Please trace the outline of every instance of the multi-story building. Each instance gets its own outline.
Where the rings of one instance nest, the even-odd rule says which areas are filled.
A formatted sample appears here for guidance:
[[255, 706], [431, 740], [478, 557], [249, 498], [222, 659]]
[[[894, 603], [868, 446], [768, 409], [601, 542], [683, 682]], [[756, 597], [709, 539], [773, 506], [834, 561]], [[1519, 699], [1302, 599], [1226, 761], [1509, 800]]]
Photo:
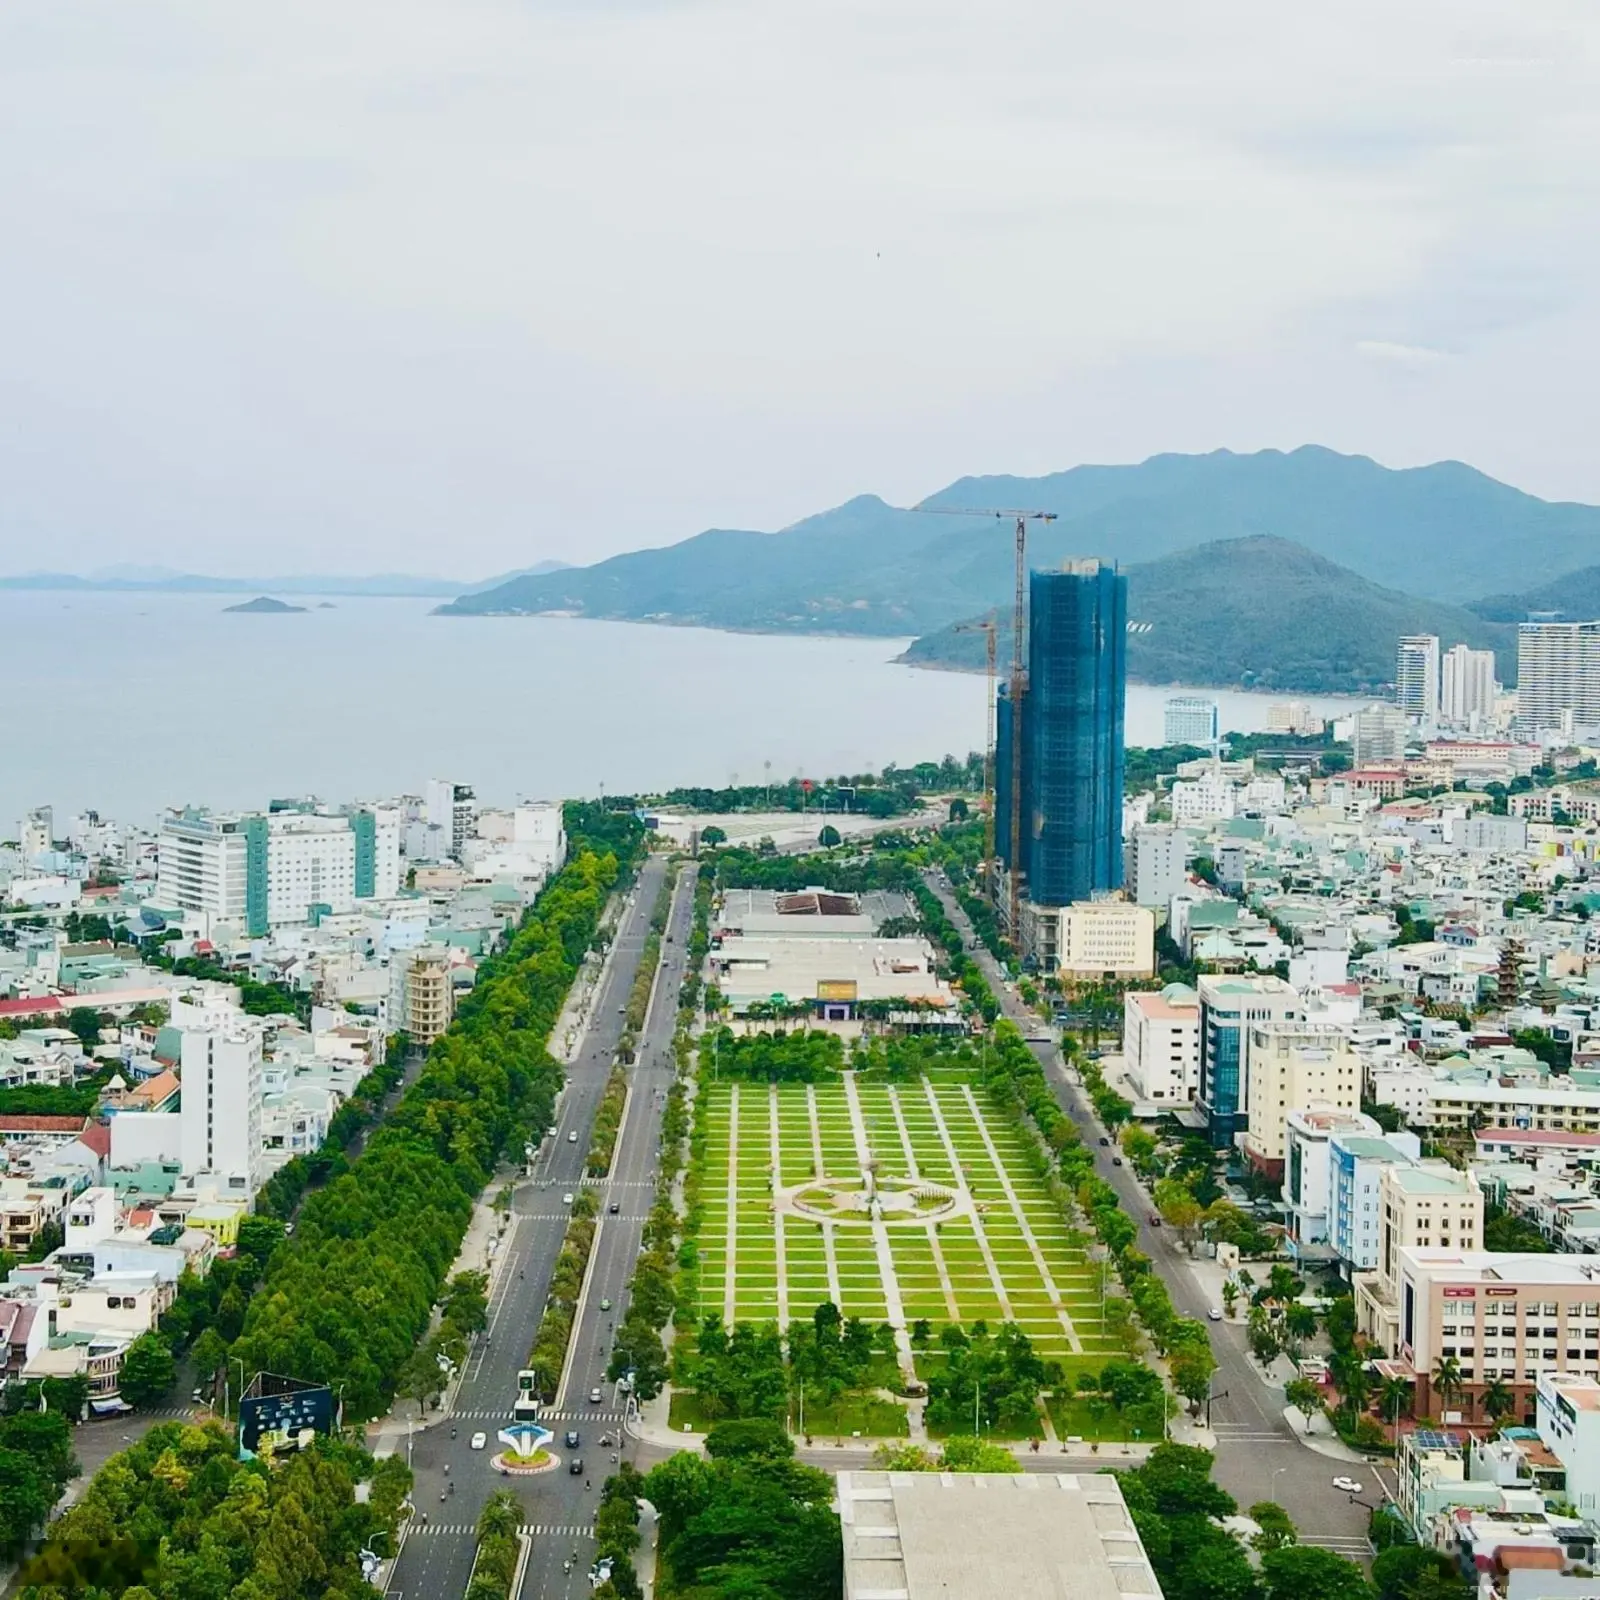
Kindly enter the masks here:
[[50, 854], [54, 850], [53, 827], [53, 807], [43, 806], [29, 811], [21, 821], [19, 837], [20, 853], [24, 867], [31, 867], [38, 857]]
[[162, 823], [158, 844], [157, 899], [167, 907], [204, 913], [215, 922], [240, 923], [252, 937], [265, 935], [271, 927], [306, 922], [317, 908], [334, 913], [349, 911], [358, 898], [393, 897], [399, 890], [399, 816], [393, 810], [357, 808], [339, 812], [322, 811], [309, 804], [274, 805], [268, 812], [237, 814], [211, 813], [190, 809], [169, 813]]
[[1368, 1067], [1370, 1094], [1377, 1103], [1397, 1106], [1410, 1126], [1469, 1132], [1486, 1126], [1587, 1133], [1600, 1132], [1600, 1089], [1587, 1071], [1557, 1077], [1535, 1064], [1514, 1064], [1508, 1061], [1476, 1063], [1460, 1057], [1429, 1068], [1405, 1056]]
[[1175, 781], [1170, 792], [1170, 802], [1174, 821], [1179, 824], [1208, 822], [1232, 817], [1237, 809], [1238, 788], [1223, 772], [1204, 772], [1194, 778]]
[[1529, 621], [1518, 625], [1518, 649], [1517, 726], [1526, 735], [1600, 727], [1600, 621]]
[[1513, 1392], [1521, 1416], [1533, 1410], [1537, 1385], [1546, 1374], [1600, 1378], [1600, 1264], [1591, 1257], [1544, 1254], [1531, 1255], [1434, 1246], [1398, 1249], [1384, 1303], [1376, 1305], [1371, 1286], [1382, 1272], [1356, 1277], [1357, 1326], [1415, 1381], [1415, 1414], [1436, 1413], [1442, 1404], [1433, 1393], [1433, 1372], [1440, 1357], [1452, 1357], [1459, 1366], [1463, 1387], [1461, 1399], [1448, 1402], [1466, 1417], [1475, 1417], [1484, 1386], [1497, 1380]]
[[415, 949], [397, 952], [390, 961], [391, 985], [388, 1012], [388, 1027], [391, 1032], [405, 1032], [416, 1047], [427, 1048], [448, 1029], [453, 1013], [453, 989], [448, 950], [442, 946], [426, 945]]
[[1411, 1132], [1351, 1134], [1341, 1130], [1333, 1132], [1327, 1144], [1330, 1177], [1328, 1241], [1348, 1271], [1370, 1271], [1378, 1265], [1382, 1214], [1381, 1176], [1389, 1166], [1420, 1162], [1420, 1138]]
[[1248, 1031], [1247, 1125], [1242, 1148], [1253, 1165], [1270, 1177], [1281, 1177], [1287, 1152], [1287, 1124], [1290, 1113], [1314, 1109], [1354, 1112], [1360, 1108], [1361, 1063], [1342, 1027], [1296, 1020], [1252, 1023]]
[[1190, 838], [1184, 829], [1167, 824], [1141, 823], [1133, 828], [1125, 852], [1125, 883], [1132, 898], [1137, 904], [1158, 909], [1164, 916], [1174, 895], [1183, 889], [1187, 881]]
[[219, 1026], [184, 1030], [181, 1036], [179, 1127], [180, 1158], [184, 1182], [199, 1192], [213, 1189], [220, 1198], [252, 1201], [264, 1177], [262, 1126], [263, 1076], [262, 1032], [252, 1020], [242, 1017]]
[[1256, 1023], [1299, 1020], [1303, 1012], [1299, 994], [1287, 982], [1274, 976], [1252, 977], [1206, 975], [1199, 980], [1200, 1022], [1200, 1079], [1196, 1102], [1207, 1124], [1213, 1148], [1229, 1148], [1246, 1125], [1248, 1102], [1248, 1030]]
[[1353, 765], [1359, 770], [1374, 764], [1403, 762], [1409, 732], [1409, 726], [1405, 713], [1396, 706], [1380, 703], [1375, 703], [1354, 712], [1351, 717]]
[[1286, 733], [1298, 736], [1320, 736], [1324, 731], [1325, 719], [1314, 711], [1309, 702], [1302, 700], [1269, 703], [1266, 713], [1266, 727], [1268, 731]]
[[1064, 906], [1058, 909], [1029, 908], [1034, 916], [1053, 919], [1056, 925], [1054, 949], [1050, 949], [1048, 930], [1033, 942], [1045, 971], [1058, 970], [1064, 975], [1097, 979], [1127, 979], [1151, 976], [1155, 970], [1154, 941], [1156, 916], [1150, 908], [1119, 899], [1108, 898]]
[[1282, 1196], [1288, 1209], [1289, 1238], [1300, 1252], [1330, 1242], [1333, 1185], [1332, 1142], [1337, 1136], [1376, 1137], [1381, 1131], [1373, 1120], [1355, 1111], [1325, 1109], [1291, 1110], [1286, 1117]]
[[1171, 984], [1159, 991], [1128, 991], [1124, 998], [1123, 1052], [1128, 1073], [1143, 1099], [1165, 1103], [1193, 1103], [1198, 1089], [1199, 1067], [1200, 1011], [1198, 994], [1186, 985]]
[[1457, 644], [1444, 654], [1441, 666], [1440, 699], [1440, 720], [1457, 728], [1477, 729], [1493, 721], [1496, 698], [1495, 659], [1493, 650], [1474, 650], [1464, 644]]
[[[1541, 1441], [1559, 1458], [1566, 1473], [1565, 1498], [1588, 1523], [1600, 1522], [1600, 1382], [1595, 1377], [1558, 1372], [1541, 1372], [1536, 1383], [1536, 1426]], [[1579, 1331], [1585, 1326], [1580, 1312]]]
[[475, 809], [475, 794], [469, 786], [448, 780], [432, 779], [427, 782], [424, 799], [425, 821], [432, 827], [439, 829], [450, 859], [460, 859], [465, 843], [471, 835]]
[[1164, 708], [1164, 738], [1166, 745], [1215, 746], [1219, 738], [1219, 709], [1216, 701], [1193, 696], [1180, 696], [1167, 699]]
[[1405, 716], [1425, 726], [1437, 721], [1440, 699], [1440, 640], [1438, 636], [1405, 636], [1398, 641], [1396, 669], [1397, 706]]
[[[1012, 706], [1008, 692], [999, 696], [997, 724], [997, 843], [1004, 863], [1021, 868], [1028, 902], [1043, 907], [1069, 906], [1121, 887], [1127, 580], [1106, 563], [1091, 558], [1030, 575], [1028, 678], [1022, 705]], [[1021, 754], [1021, 859], [1013, 864], [1011, 854], [1013, 736]]]
[[1429, 1160], [1411, 1164], [1385, 1166], [1380, 1174], [1378, 1196], [1378, 1259], [1372, 1272], [1353, 1275], [1357, 1328], [1391, 1355], [1399, 1353], [1403, 1326], [1402, 1258], [1408, 1251], [1482, 1251], [1483, 1194], [1474, 1178], [1442, 1161]]

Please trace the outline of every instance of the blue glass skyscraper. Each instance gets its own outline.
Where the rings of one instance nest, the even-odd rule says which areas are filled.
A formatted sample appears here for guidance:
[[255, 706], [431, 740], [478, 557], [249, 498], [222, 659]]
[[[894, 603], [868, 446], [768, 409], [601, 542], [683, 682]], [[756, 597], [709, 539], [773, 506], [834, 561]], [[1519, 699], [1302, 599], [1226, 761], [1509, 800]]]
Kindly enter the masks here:
[[1010, 867], [1012, 740], [1020, 733], [1022, 748], [1021, 860], [1025, 900], [1036, 906], [1063, 906], [1121, 887], [1127, 580], [1107, 564], [1091, 559], [1069, 562], [1062, 569], [1031, 572], [1029, 593], [1028, 678], [1020, 714], [1003, 691], [997, 713], [996, 836], [1001, 860]]

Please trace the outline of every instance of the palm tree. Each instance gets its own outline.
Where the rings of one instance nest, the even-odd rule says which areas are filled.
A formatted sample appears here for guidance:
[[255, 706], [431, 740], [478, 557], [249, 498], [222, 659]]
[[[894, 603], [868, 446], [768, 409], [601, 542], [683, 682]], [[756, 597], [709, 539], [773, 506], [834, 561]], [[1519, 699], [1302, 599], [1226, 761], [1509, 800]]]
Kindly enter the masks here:
[[1393, 1444], [1398, 1445], [1398, 1420], [1402, 1407], [1409, 1412], [1413, 1393], [1411, 1383], [1403, 1377], [1391, 1376], [1383, 1379], [1379, 1391], [1380, 1413], [1390, 1418], [1394, 1432]]
[[514, 1536], [524, 1521], [523, 1507], [515, 1495], [504, 1489], [491, 1495], [480, 1514], [476, 1529], [479, 1539]]
[[1442, 1356], [1436, 1359], [1432, 1373], [1432, 1386], [1447, 1407], [1464, 1393], [1460, 1364], [1457, 1358], [1452, 1356]]
[[1502, 1380], [1497, 1378], [1490, 1381], [1485, 1388], [1481, 1398], [1485, 1413], [1496, 1423], [1502, 1422], [1505, 1417], [1515, 1412], [1517, 1408], [1515, 1397]]

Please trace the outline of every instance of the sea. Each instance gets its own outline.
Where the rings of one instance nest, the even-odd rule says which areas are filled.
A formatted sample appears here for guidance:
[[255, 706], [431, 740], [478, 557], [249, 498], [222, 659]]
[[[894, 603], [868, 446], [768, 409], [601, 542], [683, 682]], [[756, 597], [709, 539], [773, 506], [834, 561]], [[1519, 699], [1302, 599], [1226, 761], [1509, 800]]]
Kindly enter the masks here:
[[[981, 749], [986, 735], [983, 675], [913, 669], [894, 662], [908, 640], [766, 635], [575, 619], [433, 617], [430, 599], [292, 597], [301, 614], [229, 614], [242, 596], [151, 592], [0, 591], [0, 692], [6, 712], [0, 743], [0, 840], [28, 808], [51, 804], [59, 821], [91, 806], [105, 817], [149, 826], [168, 805], [256, 808], [271, 798], [316, 795], [336, 802], [418, 792], [429, 777], [468, 783], [489, 803], [854, 773]], [[1260, 731], [1274, 696], [1130, 684], [1125, 725], [1128, 744], [1160, 744], [1165, 699], [1186, 692], [1217, 699], [1224, 730]], [[1351, 702], [1313, 699], [1330, 716]]]

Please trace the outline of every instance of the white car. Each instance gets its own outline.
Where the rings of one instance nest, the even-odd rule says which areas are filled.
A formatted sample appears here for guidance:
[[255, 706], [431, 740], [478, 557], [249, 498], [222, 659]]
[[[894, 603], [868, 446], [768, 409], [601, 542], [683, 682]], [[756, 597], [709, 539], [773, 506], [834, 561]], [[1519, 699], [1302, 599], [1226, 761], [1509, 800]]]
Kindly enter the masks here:
[[562, 1203], [569, 1206], [574, 1203], [575, 1197], [571, 1191], [563, 1194], [562, 1199]]
[[589, 1391], [589, 1402], [592, 1404], [600, 1404], [603, 1398], [601, 1389], [597, 1387]]
[[567, 1136], [567, 1143], [572, 1144], [577, 1143], [578, 1137], [576, 1130], [571, 1130]]
[[473, 1434], [471, 1438], [470, 1445], [473, 1450], [480, 1450], [484, 1449], [487, 1441], [487, 1437], [485, 1432], [480, 1431]]
[[1219, 1322], [1223, 1320], [1223, 1313], [1220, 1308], [1212, 1307], [1207, 1311], [1208, 1320], [1215, 1322]]
[[1333, 1478], [1332, 1482], [1335, 1488], [1352, 1495], [1361, 1493], [1363, 1485], [1358, 1481], [1341, 1475]]

